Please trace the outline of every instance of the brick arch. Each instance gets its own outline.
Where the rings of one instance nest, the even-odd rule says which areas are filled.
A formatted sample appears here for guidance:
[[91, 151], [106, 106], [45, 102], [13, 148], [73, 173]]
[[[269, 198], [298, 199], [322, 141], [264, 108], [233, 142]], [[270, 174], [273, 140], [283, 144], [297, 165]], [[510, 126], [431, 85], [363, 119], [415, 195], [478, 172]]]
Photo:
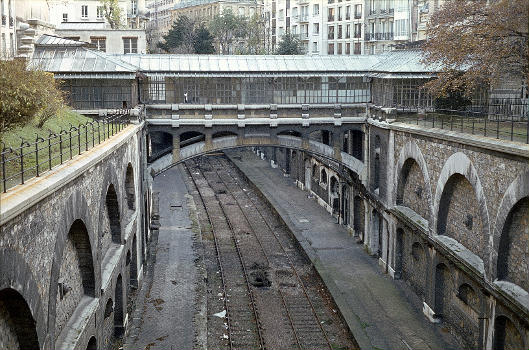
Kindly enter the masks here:
[[491, 280], [495, 279], [497, 275], [497, 263], [500, 240], [508, 217], [515, 205], [525, 198], [529, 196], [529, 170], [519, 175], [511, 184], [510, 184], [501, 201], [499, 207], [496, 217], [492, 235], [490, 238], [491, 250], [489, 265], [490, 265], [491, 276]]
[[[496, 310], [494, 321], [494, 326], [493, 349], [505, 349], [505, 342], [508, 340], [514, 341], [515, 344], [510, 344], [515, 346], [514, 348], [526, 349], [528, 344], [526, 338], [524, 329], [508, 315], [500, 310]], [[520, 339], [515, 339], [517, 335]]]
[[38, 345], [40, 349], [51, 348], [50, 344], [53, 338], [49, 336], [47, 327], [48, 321], [44, 312], [43, 307], [36, 280], [31, 269], [23, 257], [18, 253], [10, 249], [1, 248], [0, 251], [0, 291], [5, 291], [9, 290], [19, 295], [26, 305], [32, 318], [35, 323], [35, 329]]
[[[479, 212], [482, 225], [483, 235], [490, 239], [490, 224], [487, 203], [483, 188], [477, 172], [470, 159], [463, 152], [457, 152], [450, 156], [442, 168], [437, 184], [433, 204], [433, 213], [434, 211], [432, 230], [436, 235], [439, 234], [438, 229], [439, 217], [441, 206], [441, 199], [447, 188], [447, 184], [452, 179], [454, 175], [461, 176], [469, 182], [473, 189], [474, 194], [478, 203]], [[490, 243], [489, 243], [484, 254], [488, 256], [490, 253]], [[488, 265], [485, 265], [485, 276], [490, 274]], [[469, 249], [472, 247], [466, 247]]]
[[64, 206], [65, 210], [61, 219], [57, 221], [65, 224], [59, 225], [56, 238], [54, 258], [52, 265], [49, 290], [48, 307], [48, 335], [55, 340], [56, 301], [58, 290], [58, 282], [60, 275], [60, 269], [64, 251], [68, 237], [69, 232], [71, 227], [76, 220], [80, 220], [83, 222], [87, 232], [89, 241], [91, 248], [92, 261], [94, 265], [94, 290], [96, 298], [101, 285], [101, 280], [100, 269], [96, 267], [99, 263], [98, 249], [96, 249], [98, 240], [95, 228], [97, 224], [91, 214], [86, 200], [80, 191], [76, 191], [69, 197]]
[[401, 150], [399, 156], [395, 169], [396, 169], [395, 173], [392, 197], [392, 204], [396, 205], [399, 194], [399, 183], [403, 181], [402, 177], [405, 169], [404, 167], [407, 161], [411, 159], [418, 165], [421, 171], [425, 185], [426, 195], [428, 203], [429, 218], [428, 219], [430, 235], [434, 229], [433, 224], [434, 212], [432, 200], [432, 196], [430, 176], [429, 175], [426, 162], [422, 153], [415, 141], [408, 141]]

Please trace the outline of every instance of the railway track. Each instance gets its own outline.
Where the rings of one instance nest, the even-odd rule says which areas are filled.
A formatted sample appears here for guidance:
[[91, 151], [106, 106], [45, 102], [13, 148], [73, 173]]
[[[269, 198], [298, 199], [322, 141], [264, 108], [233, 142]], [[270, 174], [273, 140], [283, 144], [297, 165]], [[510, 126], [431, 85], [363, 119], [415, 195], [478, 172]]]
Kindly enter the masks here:
[[[265, 342], [269, 349], [332, 350], [337, 348], [350, 349], [354, 346], [342, 346], [329, 338], [327, 331], [335, 328], [324, 309], [328, 307], [319, 295], [320, 285], [306, 287], [307, 282], [311, 285], [310, 277], [317, 278], [315, 272], [307, 273], [311, 269], [310, 265], [297, 249], [291, 235], [275, 221], [273, 216], [252, 190], [244, 187], [243, 181], [226, 158], [214, 157], [205, 157], [198, 160], [187, 161], [185, 164], [197, 190], [212, 228], [223, 287], [226, 297], [225, 302], [230, 348], [239, 349], [241, 344], [247, 344], [246, 349], [265, 348]], [[246, 323], [255, 324], [254, 329], [246, 328], [246, 339], [239, 331], [245, 328]], [[242, 299], [235, 304], [241, 307], [236, 309], [233, 299], [238, 297]], [[234, 285], [239, 286], [235, 293], [231, 291]], [[239, 336], [243, 339], [235, 341]], [[238, 274], [234, 278], [231, 274]]]
[[231, 226], [221, 206], [216, 193], [207, 190], [206, 181], [200, 172], [188, 167], [189, 174], [197, 190], [205, 209], [208, 220], [214, 232], [213, 237], [222, 283], [224, 305], [229, 349], [237, 350], [264, 349], [264, 343], [261, 333], [257, 313], [247, 277], [247, 273], [236, 240], [233, 235]]

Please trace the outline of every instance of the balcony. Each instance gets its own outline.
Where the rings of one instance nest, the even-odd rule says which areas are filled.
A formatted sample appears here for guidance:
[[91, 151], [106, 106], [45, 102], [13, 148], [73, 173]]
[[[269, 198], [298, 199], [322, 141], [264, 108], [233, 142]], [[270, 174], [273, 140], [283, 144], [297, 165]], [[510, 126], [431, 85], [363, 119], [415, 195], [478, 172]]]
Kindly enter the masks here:
[[301, 40], [308, 40], [309, 38], [309, 34], [305, 32], [303, 32], [299, 34], [300, 41]]
[[354, 19], [361, 19], [362, 18], [362, 14], [360, 13], [355, 13], [354, 15]]
[[377, 14], [377, 10], [375, 9], [370, 9], [368, 14], [369, 16], [373, 16]]
[[393, 40], [394, 36], [393, 32], [386, 32], [384, 33], [376, 33], [376, 39], [379, 40]]
[[299, 22], [309, 22], [309, 15], [307, 14], [303, 14], [299, 16]]
[[367, 41], [371, 41], [375, 40], [375, 33], [368, 33], [366, 32], [364, 36], [364, 39]]

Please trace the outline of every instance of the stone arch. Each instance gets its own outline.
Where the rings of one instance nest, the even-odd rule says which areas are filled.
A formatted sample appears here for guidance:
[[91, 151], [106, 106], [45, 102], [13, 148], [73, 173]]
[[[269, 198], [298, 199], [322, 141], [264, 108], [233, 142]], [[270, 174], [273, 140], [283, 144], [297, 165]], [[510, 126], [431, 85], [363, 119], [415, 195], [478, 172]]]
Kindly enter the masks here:
[[450, 289], [450, 272], [448, 267], [443, 263], [438, 263], [435, 268], [435, 273], [434, 298], [434, 311], [437, 317], [442, 319], [443, 315], [447, 310], [450, 298], [449, 299]]
[[180, 142], [179, 146], [182, 148], [196, 143], [205, 141], [205, 134], [197, 131], [184, 131], [186, 132], [182, 132], [179, 136]]
[[[27, 333], [28, 339], [24, 340], [32, 344], [34, 349], [46, 348], [46, 343], [51, 342], [51, 337], [47, 337], [47, 322], [46, 315], [43, 311], [43, 307], [35, 277], [23, 257], [16, 252], [8, 249], [2, 248], [0, 252], [0, 294], [3, 295], [0, 300], [6, 299], [12, 304], [10, 300], [16, 298], [20, 303], [11, 305], [0, 305], [1, 313], [10, 317], [10, 314], [16, 310], [7, 310], [3, 307], [18, 306], [25, 312], [17, 312], [16, 317], [30, 316], [34, 330]], [[15, 334], [17, 333], [15, 326]]]
[[122, 243], [121, 220], [120, 216], [119, 203], [117, 193], [115, 187], [113, 183], [108, 186], [105, 198], [105, 204], [106, 210], [108, 217], [110, 229], [111, 239], [113, 243], [120, 244]]
[[459, 287], [458, 289], [457, 296], [462, 302], [468, 306], [473, 310], [477, 312], [479, 311], [479, 300], [477, 295], [474, 289], [467, 283], [462, 283]]
[[276, 136], [288, 136], [301, 138], [303, 136], [301, 132], [295, 130], [291, 130], [287, 129], [288, 130], [283, 130], [276, 133]]
[[365, 212], [364, 201], [360, 196], [356, 195], [353, 200], [353, 227], [356, 235], [363, 241], [365, 240]]
[[510, 350], [525, 349], [524, 345], [524, 341], [522, 333], [516, 326], [514, 322], [509, 318], [503, 315], [500, 315], [495, 318], [494, 326], [493, 349], [496, 350]]
[[0, 348], [5, 349], [10, 349], [14, 348], [23, 349], [40, 349], [40, 346], [34, 319], [28, 304], [22, 295], [12, 288], [0, 289], [0, 317], [2, 336], [0, 339]]
[[307, 132], [309, 139], [316, 141], [328, 146], [333, 146], [333, 139], [335, 131], [331, 128], [324, 127], [322, 126], [318, 126], [318, 128], [312, 129]]
[[114, 333], [116, 337], [120, 337], [123, 335], [124, 327], [124, 308], [123, 287], [122, 278], [121, 274], [119, 274], [116, 281], [114, 297], [115, 302], [114, 315]]
[[320, 174], [320, 183], [327, 185], [328, 180], [327, 179], [327, 171], [322, 167]]
[[506, 225], [510, 218], [512, 221], [513, 210], [516, 204], [520, 202], [523, 198], [529, 197], [529, 171], [526, 171], [521, 174], [510, 184], [501, 201], [499, 207], [496, 217], [493, 233], [491, 240], [492, 250], [491, 248], [490, 260], [491, 280], [497, 279], [498, 253], [500, 249], [500, 241], [504, 232], [509, 229], [510, 225]]
[[131, 163], [128, 163], [126, 171], [125, 182], [125, 189], [127, 206], [129, 210], [134, 211], [136, 206], [135, 199], [135, 186], [134, 171]]
[[529, 195], [519, 200], [511, 209], [506, 219], [499, 242], [497, 254], [496, 277], [500, 280], [504, 280], [516, 284], [529, 292], [529, 281], [527, 277], [529, 269], [529, 254], [526, 249], [529, 245]]
[[97, 245], [97, 236], [96, 232], [93, 228], [97, 226], [96, 220], [91, 213], [96, 211], [91, 211], [83, 195], [78, 190], [69, 197], [64, 206], [64, 212], [59, 222], [66, 223], [63, 225], [59, 225], [56, 237], [54, 259], [52, 265], [49, 290], [48, 305], [48, 330], [49, 336], [53, 339], [57, 338], [55, 333], [57, 313], [56, 310], [56, 304], [58, 292], [58, 284], [60, 276], [60, 271], [63, 260], [64, 251], [67, 243], [69, 233], [72, 226], [76, 220], [80, 220], [85, 227], [89, 245], [91, 248], [91, 258], [93, 263], [94, 279], [94, 294], [97, 298], [100, 287], [100, 269], [96, 267], [95, 262], [99, 261]]
[[173, 135], [170, 133], [162, 131], [150, 131], [148, 134], [148, 143], [147, 147], [149, 159], [151, 160], [156, 159], [171, 151], [173, 147]]
[[405, 234], [403, 229], [399, 227], [396, 231], [395, 244], [395, 254], [394, 271], [394, 275], [396, 279], [400, 279], [402, 275], [404, 255], [404, 238]]
[[333, 175], [331, 175], [330, 180], [330, 191], [332, 194], [337, 195], [339, 194], [339, 182], [337, 178]]
[[431, 232], [432, 228], [433, 212], [431, 184], [426, 162], [422, 153], [415, 141], [409, 141], [403, 147], [400, 152], [395, 169], [394, 188], [392, 201], [393, 205], [399, 204], [399, 197], [402, 198], [402, 194], [408, 173], [405, 172], [410, 170], [406, 167], [413, 164], [407, 163], [411, 160], [415, 162], [420, 169], [425, 186], [424, 191], [428, 202], [428, 206], [427, 210], [429, 215], [425, 218], [428, 220]]
[[114, 333], [114, 303], [111, 297], [107, 299], [104, 311], [103, 318], [102, 323], [103, 321], [103, 328], [101, 340], [102, 344], [101, 343], [102, 347], [107, 348], [113, 337]]
[[87, 345], [86, 350], [97, 350], [97, 340], [93, 335], [89, 340], [88, 344]]
[[238, 135], [236, 132], [228, 130], [223, 130], [225, 131], [218, 131], [212, 134], [212, 139], [215, 139], [223, 137], [237, 137]]
[[132, 253], [131, 260], [129, 277], [130, 281], [129, 280], [129, 285], [134, 288], [137, 288], [138, 284], [137, 280], [138, 276], [138, 266], [137, 262], [138, 258], [137, 251], [137, 243], [136, 234], [134, 234], [132, 242]]
[[[464, 186], [466, 181], [471, 187], [477, 202], [478, 222], [481, 226], [478, 230], [484, 233], [481, 239], [486, 241], [479, 244], [482, 250], [479, 255], [483, 260], [488, 255], [490, 230], [488, 210], [484, 191], [476, 170], [469, 158], [463, 152], [457, 152], [448, 158], [441, 171], [437, 185], [433, 205], [435, 214], [433, 218], [433, 228], [436, 234], [443, 234], [443, 231], [446, 227], [446, 200], [451, 198], [447, 196], [454, 190], [454, 185], [460, 184]], [[465, 218], [465, 222], [469, 221], [467, 227], [475, 227], [473, 219]], [[467, 246], [468, 249], [472, 248]]]
[[95, 275], [91, 244], [86, 226], [82, 220], [78, 219], [74, 221], [69, 230], [63, 251], [60, 264], [58, 284], [58, 292], [55, 302], [55, 335], [58, 336], [81, 301], [85, 297], [95, 297]]

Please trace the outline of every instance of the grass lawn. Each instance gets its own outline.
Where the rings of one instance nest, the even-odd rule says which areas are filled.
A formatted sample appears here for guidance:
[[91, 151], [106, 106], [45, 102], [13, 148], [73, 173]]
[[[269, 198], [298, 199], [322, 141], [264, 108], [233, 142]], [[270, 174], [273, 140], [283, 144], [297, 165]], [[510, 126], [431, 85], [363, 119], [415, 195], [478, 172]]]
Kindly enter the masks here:
[[[1, 140], [7, 148], [11, 147], [12, 151], [1, 152], [5, 163], [0, 170], [1, 191], [22, 183], [22, 165], [24, 170], [24, 181], [37, 175], [37, 169], [39, 174], [56, 166], [83, 152], [107, 138], [103, 125], [95, 123], [91, 125], [86, 123], [93, 122], [92, 118], [86, 117], [65, 108], [55, 117], [50, 119], [40, 128], [33, 122], [21, 128], [14, 129], [0, 136]], [[79, 130], [66, 133], [63, 131], [69, 131], [71, 126], [77, 127], [84, 124]], [[21, 155], [21, 145], [22, 139], [32, 146], [24, 147]], [[43, 139], [35, 145], [37, 134]], [[56, 134], [50, 140], [50, 133]]]

